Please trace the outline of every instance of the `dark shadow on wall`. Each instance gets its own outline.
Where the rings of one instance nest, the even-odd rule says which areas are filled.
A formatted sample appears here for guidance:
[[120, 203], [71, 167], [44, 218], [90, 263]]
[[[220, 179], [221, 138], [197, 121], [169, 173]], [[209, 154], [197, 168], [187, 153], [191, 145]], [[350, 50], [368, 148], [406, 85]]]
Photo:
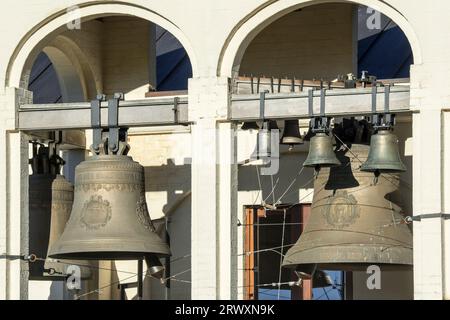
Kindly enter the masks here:
[[[191, 170], [190, 159], [185, 159], [183, 165], [176, 165], [172, 159], [168, 159], [166, 165], [158, 166], [148, 166], [144, 168], [146, 177], [145, 188], [147, 192], [167, 192], [167, 200], [162, 210], [167, 220], [167, 231], [172, 255], [170, 258], [170, 274], [165, 277], [180, 274], [171, 280], [170, 279], [168, 288], [157, 280], [148, 276], [145, 278], [144, 287], [152, 290], [144, 290], [146, 294], [150, 293], [149, 299], [170, 299], [174, 300], [185, 299], [190, 299], [191, 295], [191, 273], [189, 270], [191, 267], [190, 255], [191, 251], [191, 200], [190, 196], [191, 182]], [[164, 265], [164, 259], [160, 260]]]
[[[313, 170], [308, 168], [302, 169], [302, 165], [308, 153], [295, 151], [295, 149], [291, 152], [285, 152], [281, 149], [282, 154], [280, 155], [279, 170], [277, 174], [273, 176], [273, 182], [274, 188], [272, 186], [272, 180], [270, 175], [261, 175], [261, 169], [259, 166], [259, 175], [262, 189], [262, 193], [259, 198], [257, 204], [261, 204], [261, 195], [267, 204], [272, 202], [279, 200], [283, 203], [288, 204], [297, 203], [305, 199], [300, 199], [299, 189], [313, 188]], [[238, 177], [238, 191], [255, 191], [260, 190], [257, 171], [254, 165], [239, 166]], [[290, 183], [294, 184], [289, 188]], [[272, 189], [274, 189], [274, 193], [272, 193]], [[306, 195], [302, 195], [304, 198]], [[251, 203], [246, 205], [252, 205]], [[282, 197], [285, 192], [286, 194]]]

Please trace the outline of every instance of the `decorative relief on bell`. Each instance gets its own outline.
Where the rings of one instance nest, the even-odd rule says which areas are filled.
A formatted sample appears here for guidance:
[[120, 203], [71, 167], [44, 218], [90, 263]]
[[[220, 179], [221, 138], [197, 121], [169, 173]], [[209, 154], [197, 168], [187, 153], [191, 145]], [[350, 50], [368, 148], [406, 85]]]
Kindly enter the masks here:
[[328, 224], [339, 229], [352, 225], [356, 222], [360, 215], [360, 209], [354, 196], [344, 190], [342, 191], [337, 191], [333, 197], [328, 198], [326, 205], [322, 207], [322, 212]]
[[75, 195], [71, 218], [67, 224], [59, 241], [52, 246], [50, 256], [60, 258], [115, 260], [140, 258], [148, 254], [154, 254], [158, 256], [170, 255], [170, 251], [166, 243], [159, 238], [154, 229], [149, 215], [145, 198], [144, 173], [144, 168], [130, 157], [122, 155], [97, 155], [89, 158], [78, 166], [75, 171]]
[[92, 195], [90, 200], [86, 201], [83, 207], [80, 222], [82, 226], [89, 230], [97, 230], [105, 226], [111, 219], [112, 212], [110, 202], [107, 200], [103, 200], [102, 196], [98, 195]]
[[136, 211], [138, 219], [138, 220], [146, 229], [150, 229], [151, 231], [155, 232], [155, 229], [149, 215], [145, 197], [145, 195], [141, 195], [137, 203], [136, 207]]
[[369, 157], [369, 146], [353, 143], [340, 159], [348, 158], [339, 166], [321, 169], [314, 181], [314, 194], [309, 219], [297, 243], [288, 250], [283, 261], [283, 266], [311, 272], [311, 266], [316, 265], [319, 270], [345, 270], [349, 271], [364, 270], [368, 264], [376, 264], [386, 268], [397, 270], [411, 268], [413, 260], [412, 249], [412, 233], [408, 225], [402, 222], [406, 218], [400, 205], [401, 201], [393, 202], [390, 196], [395, 193], [401, 196], [405, 191], [400, 184], [400, 174], [381, 173], [377, 183], [373, 185], [373, 173], [363, 171], [360, 166]]
[[96, 192], [101, 190], [110, 191], [114, 190], [118, 191], [129, 192], [134, 192], [140, 190], [140, 185], [134, 184], [115, 184], [104, 183], [100, 184], [89, 184], [79, 185], [75, 186], [75, 190], [78, 191], [82, 190], [83, 191], [87, 192], [91, 191], [95, 191]]

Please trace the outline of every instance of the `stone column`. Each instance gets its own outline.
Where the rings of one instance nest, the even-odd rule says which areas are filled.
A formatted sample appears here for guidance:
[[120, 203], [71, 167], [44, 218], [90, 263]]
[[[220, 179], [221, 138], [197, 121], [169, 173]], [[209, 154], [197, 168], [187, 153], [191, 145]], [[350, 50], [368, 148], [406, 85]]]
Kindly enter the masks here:
[[29, 102], [31, 96], [27, 91], [13, 88], [6, 88], [0, 95], [0, 214], [0, 254], [2, 258], [0, 262], [0, 299], [28, 299], [28, 263], [22, 260], [7, 258], [11, 256], [28, 255], [28, 137], [21, 132], [15, 131], [15, 112], [17, 104]]
[[413, 210], [415, 218], [413, 225], [414, 275], [414, 299], [443, 299], [444, 293], [445, 262], [444, 257], [444, 221], [442, 215], [448, 207], [446, 198], [444, 193], [448, 184], [444, 178], [445, 168], [450, 159], [445, 156], [445, 139], [443, 135], [443, 112], [439, 86], [436, 86], [435, 80], [429, 77], [430, 67], [413, 65], [411, 71], [411, 106], [416, 112], [413, 116]]
[[236, 225], [237, 171], [233, 125], [220, 122], [226, 119], [228, 114], [229, 90], [228, 78], [196, 78], [189, 81], [189, 117], [194, 123], [192, 127], [192, 192], [191, 249], [192, 299], [227, 299], [236, 297], [236, 258], [236, 237], [233, 231]]

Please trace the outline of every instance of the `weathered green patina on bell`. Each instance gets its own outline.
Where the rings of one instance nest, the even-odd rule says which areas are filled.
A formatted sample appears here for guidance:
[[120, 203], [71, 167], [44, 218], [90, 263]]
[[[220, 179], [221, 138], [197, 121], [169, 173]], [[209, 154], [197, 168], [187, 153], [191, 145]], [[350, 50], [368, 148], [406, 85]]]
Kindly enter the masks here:
[[393, 134], [390, 130], [379, 130], [377, 133], [371, 136], [370, 151], [366, 162], [362, 163], [361, 169], [362, 171], [373, 172], [402, 172], [406, 171], [406, 167], [402, 162], [400, 156], [397, 136]]
[[310, 140], [309, 152], [307, 158], [303, 164], [303, 166], [308, 167], [315, 167], [315, 168], [336, 166], [340, 165], [340, 161], [337, 158], [333, 148], [332, 138], [328, 134], [321, 132], [317, 132]]
[[288, 145], [291, 147], [295, 145], [303, 144], [303, 140], [300, 134], [298, 120], [287, 120], [286, 119], [283, 133], [280, 144]]

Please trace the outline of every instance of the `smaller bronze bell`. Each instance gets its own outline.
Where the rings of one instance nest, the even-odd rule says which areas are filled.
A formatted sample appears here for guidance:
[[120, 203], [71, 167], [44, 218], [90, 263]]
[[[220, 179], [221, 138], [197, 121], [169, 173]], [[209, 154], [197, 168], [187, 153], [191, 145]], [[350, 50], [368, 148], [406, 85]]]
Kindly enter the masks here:
[[280, 143], [285, 145], [289, 145], [291, 150], [294, 145], [296, 145], [303, 144], [303, 140], [300, 134], [298, 120], [286, 120], [285, 123], [283, 135]]
[[164, 277], [165, 268], [164, 267], [161, 263], [159, 259], [154, 255], [146, 255], [145, 258], [149, 274], [154, 278], [162, 280]]
[[251, 159], [255, 160], [262, 159], [266, 161], [271, 157], [272, 149], [272, 130], [279, 130], [276, 121], [271, 120], [264, 122], [262, 127], [259, 131], [257, 137], [257, 143], [256, 147], [251, 156]]
[[327, 133], [320, 132], [311, 138], [310, 143], [308, 156], [302, 166], [309, 167], [316, 167], [314, 168], [323, 167], [328, 167], [337, 166], [341, 164], [333, 150], [333, 146], [332, 139]]
[[29, 161], [32, 166], [33, 174], [29, 176], [29, 253], [39, 257], [47, 257], [45, 260], [39, 259], [29, 264], [29, 280], [64, 280], [68, 275], [67, 268], [71, 265], [76, 265], [80, 268], [80, 272], [81, 279], [88, 279], [92, 276], [89, 261], [83, 261], [65, 260], [57, 261], [48, 257], [47, 253], [49, 247], [58, 239], [62, 232], [65, 225], [69, 218], [73, 202], [73, 185], [65, 179], [65, 177], [59, 174], [60, 166], [64, 164], [63, 160], [55, 155], [50, 160], [48, 147], [40, 146], [39, 151], [36, 143], [33, 143], [33, 158]]
[[258, 124], [254, 121], [250, 122], [244, 122], [241, 128], [241, 130], [245, 130], [243, 131], [250, 130], [259, 130], [259, 128]]
[[406, 171], [406, 166], [402, 163], [398, 146], [398, 138], [389, 130], [379, 130], [376, 134], [372, 135], [371, 140], [369, 154], [367, 160], [361, 165], [361, 171], [372, 172], [402, 172]]

